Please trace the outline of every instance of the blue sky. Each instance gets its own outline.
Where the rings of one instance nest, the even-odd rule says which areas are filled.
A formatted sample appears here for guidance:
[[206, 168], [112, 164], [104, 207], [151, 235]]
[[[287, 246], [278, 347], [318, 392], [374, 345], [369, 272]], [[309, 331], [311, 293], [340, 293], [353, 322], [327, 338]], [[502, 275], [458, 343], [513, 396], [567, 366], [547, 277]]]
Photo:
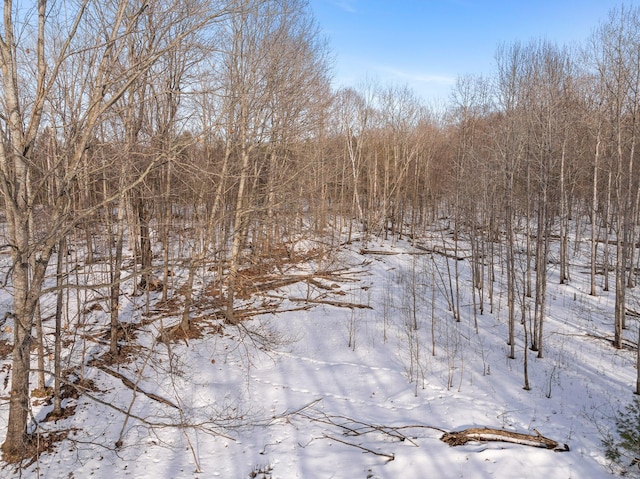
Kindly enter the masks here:
[[[492, 74], [496, 47], [500, 44], [544, 38], [562, 44], [583, 43], [611, 9], [622, 4], [621, 0], [309, 0], [309, 4], [334, 56], [334, 74], [336, 86], [352, 85], [357, 86], [372, 81], [380, 84], [408, 85], [428, 102], [446, 101], [456, 77], [467, 74]], [[625, 0], [625, 5], [640, 5], [640, 0]]]

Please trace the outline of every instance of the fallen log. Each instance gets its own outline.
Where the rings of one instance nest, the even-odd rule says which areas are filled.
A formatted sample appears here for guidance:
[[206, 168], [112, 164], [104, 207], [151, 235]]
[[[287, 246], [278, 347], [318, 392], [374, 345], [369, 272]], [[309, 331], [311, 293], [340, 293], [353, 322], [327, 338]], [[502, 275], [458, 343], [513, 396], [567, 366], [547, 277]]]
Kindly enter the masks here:
[[378, 255], [395, 255], [404, 254], [404, 252], [389, 251], [383, 250], [372, 250], [363, 248], [359, 251], [361, 255], [373, 254]]
[[534, 428], [535, 434], [527, 434], [519, 433], [498, 429], [484, 427], [482, 428], [471, 428], [455, 432], [447, 432], [442, 435], [441, 440], [451, 446], [459, 446], [473, 441], [481, 442], [496, 441], [519, 444], [534, 447], [550, 449], [560, 452], [569, 451], [568, 444], [560, 444], [556, 441], [543, 436]]
[[[360, 252], [361, 255], [415, 255], [429, 255], [434, 253], [434, 250], [428, 250], [417, 246], [415, 247], [423, 251], [395, 251], [379, 250], [361, 249]], [[436, 252], [439, 254], [443, 254], [445, 253]], [[455, 256], [449, 256], [452, 258]], [[465, 258], [459, 258], [461, 260]]]

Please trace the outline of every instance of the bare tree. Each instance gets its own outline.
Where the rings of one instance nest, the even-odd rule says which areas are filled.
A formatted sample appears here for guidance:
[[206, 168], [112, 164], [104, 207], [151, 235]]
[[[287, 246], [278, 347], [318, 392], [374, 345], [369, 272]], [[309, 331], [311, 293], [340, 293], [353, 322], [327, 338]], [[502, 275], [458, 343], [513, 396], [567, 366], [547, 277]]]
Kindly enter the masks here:
[[[27, 426], [29, 397], [30, 348], [36, 308], [52, 253], [62, 237], [92, 211], [71, 211], [72, 195], [82, 170], [83, 159], [97, 125], [140, 77], [167, 51], [175, 47], [182, 36], [209, 23], [223, 12], [218, 5], [194, 0], [189, 2], [161, 1], [152, 4], [137, 1], [99, 2], [84, 0], [65, 11], [66, 15], [57, 16], [68, 4], [40, 0], [37, 4], [37, 15], [31, 15], [8, 0], [4, 3], [3, 31], [0, 36], [0, 66], [2, 70], [1, 100], [6, 113], [1, 120], [2, 138], [0, 145], [0, 186], [7, 215], [13, 271], [15, 325], [11, 393], [8, 427], [2, 450], [8, 457], [23, 454], [28, 441]], [[55, 99], [57, 83], [63, 70], [75, 73], [75, 78], [85, 78], [72, 122], [67, 129], [71, 134], [60, 162], [44, 166], [40, 177], [35, 177], [34, 146], [42, 127], [57, 120], [46, 113], [47, 102]], [[141, 48], [144, 53], [131, 64], [123, 57], [128, 41], [140, 28], [140, 19], [154, 17], [155, 35]], [[42, 195], [53, 175], [58, 175], [58, 195]], [[126, 186], [131, 188], [152, 169], [152, 165]], [[38, 230], [31, 227], [36, 214], [47, 216], [38, 221]], [[53, 23], [56, 18], [67, 19], [68, 23]], [[184, 27], [175, 35], [175, 24]], [[52, 200], [42, 205], [42, 197]], [[28, 72], [21, 71], [22, 67], [34, 69]], [[117, 198], [104, 198], [104, 203]], [[90, 63], [79, 62], [80, 57]]]
[[[236, 11], [228, 23], [226, 33], [226, 49], [223, 53], [224, 128], [228, 147], [225, 153], [237, 163], [235, 196], [231, 229], [231, 242], [227, 280], [227, 297], [226, 320], [235, 325], [234, 304], [242, 248], [249, 231], [251, 215], [260, 210], [254, 202], [265, 166], [260, 160], [266, 157], [267, 183], [266, 213], [273, 215], [275, 199], [274, 186], [271, 179], [281, 155], [274, 147], [286, 144], [285, 137], [299, 138], [300, 131], [292, 127], [307, 118], [308, 108], [323, 90], [311, 86], [322, 81], [326, 71], [326, 63], [315, 37], [317, 33], [313, 24], [309, 23], [304, 3], [297, 0], [278, 1], [272, 0], [261, 0], [251, 4], [241, 1], [236, 2]], [[296, 100], [297, 92], [291, 91], [289, 86], [306, 88], [307, 102]], [[299, 61], [297, 54], [305, 61]]]
[[625, 326], [626, 305], [625, 292], [629, 282], [627, 275], [633, 257], [632, 253], [636, 221], [635, 168], [634, 156], [638, 137], [638, 114], [640, 110], [640, 71], [638, 63], [640, 47], [640, 39], [638, 35], [639, 13], [637, 9], [623, 8], [612, 10], [607, 21], [602, 24], [596, 33], [596, 40], [600, 46], [595, 53], [595, 63], [604, 91], [606, 108], [614, 138], [614, 149], [613, 192], [615, 200], [616, 266], [616, 294], [614, 328], [614, 344], [616, 348], [622, 347], [622, 331]]
[[498, 106], [504, 111], [505, 118], [503, 128], [496, 131], [495, 148], [504, 169], [503, 187], [504, 201], [504, 225], [506, 237], [506, 262], [508, 317], [508, 343], [510, 347], [509, 358], [515, 358], [515, 327], [516, 281], [516, 241], [514, 229], [515, 207], [515, 189], [517, 171], [522, 160], [523, 146], [521, 137], [522, 125], [520, 106], [518, 100], [525, 61], [524, 48], [519, 44], [515, 44], [510, 47], [501, 47], [497, 54], [498, 67], [496, 93]]

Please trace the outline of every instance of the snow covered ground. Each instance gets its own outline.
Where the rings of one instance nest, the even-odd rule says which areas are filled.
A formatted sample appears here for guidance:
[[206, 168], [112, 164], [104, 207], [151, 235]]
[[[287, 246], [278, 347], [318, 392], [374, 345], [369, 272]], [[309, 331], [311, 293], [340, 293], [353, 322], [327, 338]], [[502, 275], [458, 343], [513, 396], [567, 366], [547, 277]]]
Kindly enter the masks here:
[[[474, 317], [468, 260], [459, 261], [461, 320], [456, 323], [443, 294], [449, 286], [444, 255], [432, 255], [403, 240], [344, 244], [335, 257], [307, 260], [273, 273], [273, 278], [298, 275], [306, 279], [272, 290], [258, 292], [238, 307], [278, 310], [246, 318], [239, 327], [225, 325], [215, 313], [214, 300], [201, 294], [193, 320], [202, 333], [200, 337], [165, 341], [160, 333], [179, 322], [179, 312], [158, 307], [144, 312], [144, 297], [128, 297], [122, 318], [137, 325], [127, 361], [114, 364], [94, 359], [105, 350], [106, 314], [98, 309], [83, 312], [83, 326], [69, 331], [66, 355], [74, 366], [68, 378], [90, 386], [84, 395], [65, 399], [64, 406], [76, 413], [55, 423], [42, 421], [51, 407], [34, 398], [33, 414], [39, 432], [64, 431], [68, 437], [20, 471], [10, 464], [2, 467], [1, 477], [76, 478], [355, 478], [402, 479], [449, 478], [535, 478], [554, 479], [611, 477], [601, 444], [604, 432], [613, 427], [613, 415], [632, 400], [636, 374], [634, 349], [615, 350], [605, 338], [612, 336], [613, 291], [589, 297], [586, 249], [572, 259], [570, 284], [558, 285], [556, 267], [551, 264], [543, 359], [528, 353], [530, 390], [523, 390], [524, 329], [517, 323], [516, 359], [508, 359], [506, 294], [502, 269], [497, 269], [492, 313], [485, 284], [484, 313]], [[544, 436], [571, 448], [563, 452], [501, 442], [473, 443], [452, 447], [439, 440], [444, 433], [473, 427], [489, 427]], [[8, 412], [9, 357], [0, 361], [0, 430], [5, 428]], [[629, 318], [628, 339], [637, 340], [637, 320]], [[8, 288], [0, 299], [2, 306], [11, 305]], [[10, 338], [11, 320], [5, 324], [2, 338]], [[136, 385], [133, 389], [122, 382], [123, 376]]]

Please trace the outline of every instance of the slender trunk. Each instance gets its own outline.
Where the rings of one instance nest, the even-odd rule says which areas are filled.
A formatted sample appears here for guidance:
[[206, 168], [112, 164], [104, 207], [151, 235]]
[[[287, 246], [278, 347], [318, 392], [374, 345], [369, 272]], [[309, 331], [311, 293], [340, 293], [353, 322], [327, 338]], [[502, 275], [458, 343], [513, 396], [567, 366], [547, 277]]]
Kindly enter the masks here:
[[[638, 109], [637, 98], [634, 98], [634, 104], [631, 129], [632, 130], [627, 173], [627, 192], [625, 204], [625, 242], [627, 250], [627, 263], [625, 263], [625, 274], [627, 265], [629, 265], [629, 272], [627, 276], [627, 288], [633, 288], [634, 284], [634, 269], [633, 264], [635, 249], [634, 241], [636, 222], [636, 210], [638, 200], [640, 193], [640, 189], [634, 190], [634, 175], [635, 157], [636, 135], [636, 125]], [[625, 319], [623, 316], [623, 327], [625, 327]], [[638, 86], [637, 77], [636, 79], [636, 87]], [[635, 199], [634, 196], [634, 191], [636, 191]]]
[[523, 326], [524, 334], [524, 339], [525, 347], [523, 349], [523, 368], [524, 384], [523, 389], [528, 391], [530, 389], [528, 369], [528, 349], [526, 345], [528, 342], [528, 331], [526, 317], [527, 304], [526, 301], [527, 296], [526, 293], [525, 288], [523, 288], [522, 302], [521, 309], [521, 321]]
[[635, 284], [636, 271], [635, 264], [635, 257], [637, 245], [636, 242], [636, 231], [637, 227], [640, 202], [640, 188], [636, 188], [636, 195], [631, 214], [631, 223], [629, 226], [629, 237], [630, 242], [629, 247], [629, 261], [628, 259], [629, 268], [627, 284], [627, 288], [634, 288]]
[[568, 220], [567, 203], [565, 182], [566, 138], [562, 145], [562, 149], [560, 161], [560, 230], [560, 284], [564, 284], [569, 281], [568, 260]]
[[[110, 292], [110, 354], [114, 357], [119, 354], [118, 341], [118, 335], [120, 327], [119, 316], [120, 282], [122, 263], [124, 236], [125, 196], [121, 193], [118, 208], [118, 213], [116, 223], [115, 246], [115, 258], [114, 256], [111, 263]], [[111, 240], [111, 235], [110, 233], [109, 250], [114, 246]]]
[[188, 276], [186, 284], [183, 288], [185, 297], [182, 318], [180, 323], [180, 327], [184, 333], [189, 332], [190, 326], [190, 314], [192, 303], [192, 292], [195, 274], [197, 266], [193, 260], [189, 261], [188, 272]]
[[[35, 306], [34, 315], [36, 338], [37, 360], [37, 388], [44, 390], [45, 386], [44, 365], [44, 339], [42, 319], [39, 299], [38, 299]], [[29, 230], [29, 238], [35, 238], [36, 236], [34, 226], [33, 212], [30, 208], [26, 216]], [[32, 185], [29, 176], [27, 176], [26, 193], [30, 199], [33, 197]], [[33, 272], [36, 268], [36, 256], [31, 254], [29, 258], [30, 264], [30, 271]]]
[[170, 270], [169, 265], [170, 247], [169, 245], [170, 241], [169, 236], [171, 229], [171, 224], [173, 220], [171, 205], [171, 190], [172, 162], [168, 160], [167, 167], [167, 176], [165, 186], [165, 200], [163, 232], [163, 273], [162, 296], [162, 301], [166, 301], [167, 297], [169, 282], [169, 276]]
[[529, 161], [527, 161], [526, 172], [526, 206], [527, 212], [525, 220], [526, 222], [526, 266], [525, 289], [527, 298], [532, 296], [532, 270], [531, 265], [532, 261], [531, 246], [531, 190], [531, 175], [530, 171], [531, 169]]
[[618, 227], [618, 238], [616, 242], [616, 285], [615, 298], [614, 321], [614, 347], [618, 349], [622, 348], [622, 340], [623, 318], [625, 314], [625, 274], [624, 267], [626, 260], [625, 248], [623, 244], [624, 240], [624, 236], [621, 224]]
[[614, 347], [618, 349], [622, 348], [622, 331], [624, 323], [624, 318], [626, 311], [625, 300], [627, 245], [625, 245], [627, 230], [626, 218], [627, 208], [626, 197], [622, 190], [623, 168], [623, 157], [622, 130], [620, 124], [618, 124], [617, 143], [617, 154], [616, 189], [617, 199], [616, 204], [617, 208], [616, 215], [616, 268], [615, 275], [616, 284], [614, 314]]
[[460, 221], [459, 189], [459, 183], [456, 187], [456, 197], [454, 227], [454, 264], [455, 286], [455, 309], [456, 307], [455, 315], [457, 322], [461, 321], [460, 306], [460, 296], [459, 273], [458, 259], [459, 241], [460, 229], [459, 231]]
[[[350, 134], [347, 140], [348, 154], [350, 162], [353, 184], [353, 190], [352, 203], [354, 207], [357, 221], [363, 221], [365, 220], [360, 198], [359, 193], [359, 183], [360, 173], [359, 166], [361, 154], [361, 139], [352, 139]], [[355, 149], [352, 142], [356, 142]]]
[[596, 140], [593, 173], [592, 200], [591, 203], [591, 245], [590, 278], [590, 296], [596, 296], [596, 283], [597, 249], [597, 223], [598, 193], [598, 179], [599, 167], [600, 145], [601, 141], [600, 136], [600, 129], [597, 131]]
[[609, 272], [610, 268], [609, 257], [609, 241], [611, 225], [611, 204], [612, 182], [612, 169], [609, 169], [607, 185], [607, 194], [603, 222], [604, 229], [603, 252], [603, 269], [604, 281], [603, 290], [608, 293], [609, 290]]
[[506, 241], [506, 257], [507, 291], [508, 313], [508, 343], [510, 347], [509, 358], [515, 359], [515, 263], [514, 238], [510, 195], [512, 191], [509, 189], [507, 194], [506, 217], [505, 227], [507, 236]]
[[[640, 347], [636, 347], [636, 369], [637, 373], [636, 386], [635, 393], [636, 395], [640, 395]], [[640, 345], [640, 329], [639, 327], [638, 336], [638, 340], [637, 344]]]
[[152, 254], [150, 237], [149, 214], [143, 198], [139, 196], [136, 201], [136, 210], [138, 217], [139, 225], [140, 245], [141, 283], [144, 289], [148, 292], [152, 284]]
[[538, 333], [538, 338], [537, 342], [538, 346], [537, 357], [542, 359], [543, 355], [543, 331], [546, 307], [547, 267], [549, 256], [549, 251], [551, 220], [548, 218], [546, 228], [543, 257], [544, 265], [544, 280], [541, 286], [542, 288], [540, 300], [540, 315]]
[[62, 417], [61, 378], [62, 370], [61, 363], [61, 348], [62, 344], [61, 331], [64, 292], [62, 287], [63, 285], [63, 259], [64, 257], [63, 252], [66, 248], [66, 242], [63, 236], [58, 243], [58, 250], [56, 274], [57, 295], [56, 300], [55, 325], [54, 364], [54, 396], [52, 417]]
[[43, 328], [40, 304], [38, 300], [34, 316], [35, 323], [37, 350], [37, 389], [44, 390], [46, 385], [44, 372], [45, 364], [44, 358], [45, 354], [44, 349], [44, 339]]
[[241, 170], [237, 196], [235, 213], [232, 228], [232, 241], [227, 286], [226, 321], [231, 324], [237, 324], [238, 321], [234, 314], [234, 310], [235, 290], [240, 258], [239, 257], [245, 225], [247, 213], [245, 210], [245, 190], [249, 179], [250, 159], [249, 152], [246, 147], [243, 147], [241, 155]]

